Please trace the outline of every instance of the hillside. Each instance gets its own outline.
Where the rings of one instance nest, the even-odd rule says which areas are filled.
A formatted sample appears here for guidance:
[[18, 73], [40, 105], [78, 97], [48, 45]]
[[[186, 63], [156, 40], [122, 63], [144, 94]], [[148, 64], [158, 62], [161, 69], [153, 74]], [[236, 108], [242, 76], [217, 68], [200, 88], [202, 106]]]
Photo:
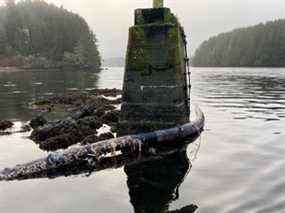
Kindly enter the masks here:
[[277, 20], [250, 27], [237, 29], [230, 32], [219, 34], [202, 43], [196, 51], [192, 61], [192, 66], [208, 66], [215, 67], [219, 66], [223, 67], [254, 66], [262, 67], [263, 66], [281, 67], [285, 66], [285, 20]]
[[38, 68], [62, 67], [67, 66], [100, 68], [101, 60], [97, 47], [97, 42], [96, 37], [84, 19], [78, 15], [43, 1], [30, 1], [32, 0], [21, 1], [17, 3], [13, 0], [8, 0], [6, 5], [0, 8], [0, 66], [15, 66], [29, 68]]

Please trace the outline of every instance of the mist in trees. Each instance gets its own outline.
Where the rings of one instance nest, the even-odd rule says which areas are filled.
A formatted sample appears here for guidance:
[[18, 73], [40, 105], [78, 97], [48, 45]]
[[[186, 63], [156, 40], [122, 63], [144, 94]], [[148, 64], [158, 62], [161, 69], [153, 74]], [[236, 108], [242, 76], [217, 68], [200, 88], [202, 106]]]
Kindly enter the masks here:
[[101, 65], [101, 58], [97, 46], [97, 40], [94, 33], [83, 18], [78, 15], [68, 11], [62, 7], [60, 8], [42, 1], [33, 1], [29, 0], [21, 1], [17, 3], [13, 0], [7, 0], [5, 6], [0, 7], [0, 66], [15, 66], [38, 67], [51, 67], [74, 66], [89, 66], [98, 69]]
[[196, 51], [192, 61], [192, 66], [230, 66], [234, 67], [241, 66], [266, 66], [281, 67], [285, 66], [285, 20], [277, 20], [257, 25], [252, 27], [237, 29], [227, 33], [223, 33], [209, 39], [201, 44], [199, 48]]

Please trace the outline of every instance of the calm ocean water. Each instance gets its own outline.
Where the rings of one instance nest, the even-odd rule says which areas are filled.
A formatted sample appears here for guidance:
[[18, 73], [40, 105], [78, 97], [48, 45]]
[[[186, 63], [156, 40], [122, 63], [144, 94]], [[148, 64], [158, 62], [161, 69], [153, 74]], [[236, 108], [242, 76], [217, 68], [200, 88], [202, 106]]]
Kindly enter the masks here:
[[[0, 212], [15, 213], [21, 212], [34, 213], [75, 213], [106, 212], [110, 213], [143, 212], [166, 212], [192, 205], [198, 206], [197, 212], [201, 213], [244, 212], [256, 212], [260, 213], [285, 212], [285, 159], [284, 155], [285, 149], [285, 84], [285, 69], [261, 68], [192, 68], [192, 104], [199, 104], [206, 116], [206, 130], [193, 146], [189, 146], [187, 152], [178, 156], [171, 156], [165, 160], [130, 166], [126, 168], [111, 169], [95, 173], [88, 177], [83, 176], [63, 177], [52, 180], [48, 179], [30, 180], [19, 182], [0, 182]], [[75, 90], [88, 90], [94, 88], [122, 88], [123, 68], [111, 68], [100, 73], [70, 72], [26, 72], [0, 73], [0, 119], [9, 119], [14, 121], [18, 127], [33, 116], [27, 107], [27, 103], [40, 97]], [[48, 154], [39, 150], [37, 146], [27, 138], [28, 134], [17, 134], [10, 136], [0, 136], [0, 168], [8, 167], [35, 159]], [[193, 155], [193, 151], [197, 151], [198, 146], [198, 152]], [[190, 206], [188, 212], [192, 212]]]

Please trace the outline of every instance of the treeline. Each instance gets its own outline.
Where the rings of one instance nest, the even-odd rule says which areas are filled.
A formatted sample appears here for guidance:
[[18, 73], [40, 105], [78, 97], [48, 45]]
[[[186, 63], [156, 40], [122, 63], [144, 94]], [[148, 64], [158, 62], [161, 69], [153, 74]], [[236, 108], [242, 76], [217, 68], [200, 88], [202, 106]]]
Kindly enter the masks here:
[[0, 7], [0, 66], [15, 66], [47, 68], [69, 66], [99, 68], [101, 65], [101, 60], [97, 45], [96, 37], [84, 19], [78, 15], [68, 11], [62, 7], [60, 8], [42, 1], [30, 1], [32, 0], [21, 1], [17, 3], [13, 0], [7, 0], [5, 6]]
[[220, 66], [225, 67], [230, 66], [234, 67], [241, 66], [272, 66], [274, 67], [285, 66], [285, 20], [278, 20], [276, 21], [268, 22], [265, 24], [260, 24], [252, 27], [237, 29], [227, 33], [223, 33], [209, 39], [201, 44], [201, 45], [196, 51], [192, 61], [192, 66], [209, 66], [213, 67]]

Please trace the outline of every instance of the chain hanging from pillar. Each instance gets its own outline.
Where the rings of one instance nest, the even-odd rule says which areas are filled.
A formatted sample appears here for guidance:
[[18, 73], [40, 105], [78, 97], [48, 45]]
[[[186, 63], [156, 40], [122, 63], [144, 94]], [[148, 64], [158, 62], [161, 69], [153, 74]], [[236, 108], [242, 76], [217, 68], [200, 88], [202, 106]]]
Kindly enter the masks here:
[[190, 60], [188, 56], [187, 41], [186, 35], [184, 33], [183, 36], [184, 43], [185, 55], [185, 68], [186, 82], [187, 80], [186, 84], [187, 96], [186, 102], [190, 113], [191, 94], [191, 77], [190, 64]]

